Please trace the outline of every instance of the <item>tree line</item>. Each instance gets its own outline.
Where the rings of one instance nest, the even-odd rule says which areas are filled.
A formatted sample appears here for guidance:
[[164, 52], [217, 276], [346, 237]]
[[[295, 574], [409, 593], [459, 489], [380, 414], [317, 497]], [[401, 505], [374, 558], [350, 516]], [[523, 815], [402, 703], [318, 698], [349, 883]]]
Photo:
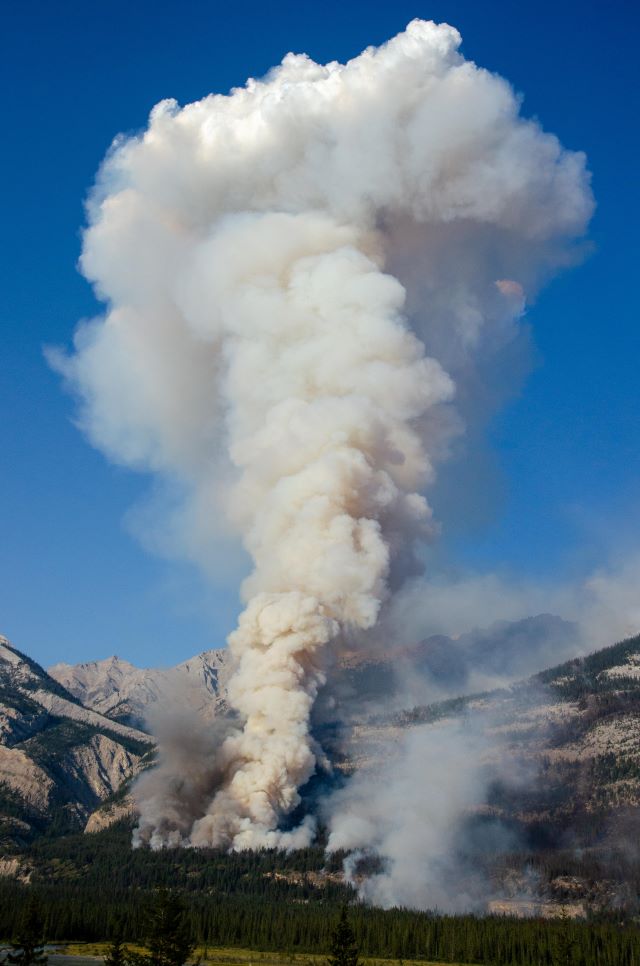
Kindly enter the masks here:
[[[461, 915], [447, 916], [400, 909], [380, 910], [352, 902], [348, 908], [349, 923], [345, 940], [345, 904], [295, 904], [197, 895], [165, 889], [130, 894], [118, 903], [105, 903], [99, 895], [64, 901], [55, 889], [16, 888], [15, 882], [10, 889], [4, 886], [0, 895], [0, 936], [14, 936], [14, 954], [19, 956], [20, 944], [25, 944], [24, 914], [36, 905], [39, 912], [39, 933], [49, 941], [111, 941], [113, 957], [106, 966], [182, 966], [168, 961], [159, 962], [158, 941], [165, 950], [172, 945], [186, 962], [196, 943], [210, 947], [238, 947], [283, 953], [331, 953], [332, 966], [356, 966], [354, 949], [362, 955], [404, 960], [419, 959], [437, 962], [489, 964], [493, 966], [638, 966], [640, 962], [640, 930], [631, 923], [571, 921], [568, 917], [552, 920]], [[158, 928], [154, 945], [154, 924], [163, 921], [177, 924], [182, 932], [169, 941]], [[340, 962], [336, 945], [336, 929], [343, 928], [342, 946], [351, 950], [351, 961]], [[123, 953], [127, 944], [147, 944], [147, 952], [137, 955]], [[14, 966], [30, 966], [23, 960], [17, 959]]]

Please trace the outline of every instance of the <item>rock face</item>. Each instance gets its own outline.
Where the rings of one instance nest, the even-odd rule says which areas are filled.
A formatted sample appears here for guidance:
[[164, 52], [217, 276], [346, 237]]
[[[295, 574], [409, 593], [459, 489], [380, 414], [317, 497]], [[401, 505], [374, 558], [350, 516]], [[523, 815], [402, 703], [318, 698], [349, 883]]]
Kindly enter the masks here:
[[108, 803], [100, 807], [90, 815], [84, 829], [85, 833], [92, 834], [99, 832], [109, 827], [122, 819], [134, 816], [135, 812], [135, 807], [133, 801], [129, 796], [126, 796], [120, 801]]
[[9, 748], [0, 746], [0, 773], [3, 785], [12, 791], [31, 807], [40, 813], [46, 813], [50, 802], [50, 796], [54, 783], [52, 779], [43, 768], [36, 764], [26, 752], [17, 747]]
[[83, 828], [88, 816], [105, 800], [139, 772], [153, 746], [147, 733], [108, 718], [87, 707], [33, 661], [12, 647], [6, 638], [0, 638], [0, 842], [20, 844], [53, 827], [63, 831]]

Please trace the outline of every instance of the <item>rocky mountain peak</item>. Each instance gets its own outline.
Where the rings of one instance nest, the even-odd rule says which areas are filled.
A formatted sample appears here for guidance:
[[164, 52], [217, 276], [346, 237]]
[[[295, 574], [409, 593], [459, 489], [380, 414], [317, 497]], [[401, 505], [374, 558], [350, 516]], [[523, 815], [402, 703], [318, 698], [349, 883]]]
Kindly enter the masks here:
[[147, 715], [158, 702], [174, 703], [178, 696], [206, 720], [215, 716], [225, 704], [226, 684], [229, 674], [229, 655], [226, 649], [209, 649], [173, 667], [163, 668], [140, 668], [116, 656], [101, 660], [72, 665], [65, 663], [58, 663], [49, 668], [49, 674], [85, 705], [114, 720], [145, 730]]

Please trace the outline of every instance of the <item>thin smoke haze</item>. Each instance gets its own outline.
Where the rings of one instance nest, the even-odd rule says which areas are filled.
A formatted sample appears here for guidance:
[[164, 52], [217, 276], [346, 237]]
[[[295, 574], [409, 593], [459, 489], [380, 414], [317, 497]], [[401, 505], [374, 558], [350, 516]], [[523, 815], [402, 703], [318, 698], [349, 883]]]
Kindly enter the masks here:
[[[162, 765], [135, 790], [140, 818], [135, 840], [157, 846], [180, 844], [239, 848], [307, 845], [315, 834], [314, 819], [283, 829], [321, 755], [312, 733], [311, 714], [331, 667], [355, 634], [362, 642], [405, 579], [417, 572], [416, 547], [439, 531], [425, 495], [453, 439], [465, 431], [462, 415], [501, 396], [500, 354], [517, 340], [526, 299], [549, 273], [567, 262], [570, 243], [583, 233], [593, 207], [584, 155], [563, 150], [556, 138], [519, 114], [519, 100], [505, 81], [461, 57], [456, 29], [416, 20], [383, 47], [369, 48], [348, 63], [320, 65], [303, 55], [288, 54], [265, 78], [181, 108], [171, 99], [157, 104], [142, 135], [115, 140], [91, 198], [80, 266], [108, 307], [104, 316], [78, 329], [73, 355], [53, 359], [81, 401], [80, 422], [92, 442], [115, 461], [156, 474], [184, 492], [184, 503], [172, 525], [181, 547], [203, 564], [215, 556], [220, 516], [232, 522], [254, 564], [242, 590], [246, 606], [228, 643], [235, 668], [228, 687], [233, 721], [192, 741], [183, 720], [161, 742]], [[349, 824], [340, 812], [341, 845]], [[193, 754], [179, 754], [181, 741]]]

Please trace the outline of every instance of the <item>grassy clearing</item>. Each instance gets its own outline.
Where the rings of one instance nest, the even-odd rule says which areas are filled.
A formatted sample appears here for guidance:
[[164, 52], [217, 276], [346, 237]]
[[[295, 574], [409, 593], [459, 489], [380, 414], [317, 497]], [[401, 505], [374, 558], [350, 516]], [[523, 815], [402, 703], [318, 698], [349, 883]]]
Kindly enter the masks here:
[[[224, 966], [327, 966], [327, 956], [318, 954], [261, 952], [253, 950], [229, 947], [198, 946], [195, 952], [193, 960]], [[60, 947], [60, 953], [71, 956], [103, 958], [109, 945], [105, 943], [71, 943]], [[360, 962], [365, 966], [403, 966], [403, 960], [366, 957], [361, 957]], [[419, 960], [411, 960], [411, 966], [442, 966], [431, 961]], [[130, 949], [140, 952], [144, 951], [143, 947], [127, 944]], [[449, 966], [460, 966], [460, 964], [449, 964]]]

